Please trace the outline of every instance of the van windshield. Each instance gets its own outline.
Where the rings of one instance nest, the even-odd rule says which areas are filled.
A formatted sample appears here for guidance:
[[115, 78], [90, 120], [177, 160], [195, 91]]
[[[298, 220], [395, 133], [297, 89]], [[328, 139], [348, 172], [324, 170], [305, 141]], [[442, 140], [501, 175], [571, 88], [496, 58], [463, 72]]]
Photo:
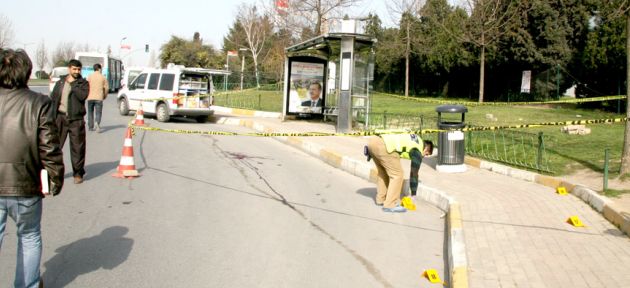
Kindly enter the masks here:
[[128, 76], [128, 83], [130, 83], [143, 71], [139, 70], [130, 70]]

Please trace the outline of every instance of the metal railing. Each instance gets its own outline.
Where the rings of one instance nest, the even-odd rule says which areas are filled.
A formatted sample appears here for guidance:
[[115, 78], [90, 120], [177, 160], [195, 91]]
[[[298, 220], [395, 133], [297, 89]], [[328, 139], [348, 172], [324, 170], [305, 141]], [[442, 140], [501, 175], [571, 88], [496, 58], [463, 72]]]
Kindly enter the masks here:
[[466, 144], [465, 148], [467, 154], [473, 156], [507, 164], [514, 166], [530, 169], [541, 172], [552, 173], [549, 157], [548, 148], [553, 146], [556, 141], [552, 136], [546, 135], [542, 132], [534, 133], [511, 130], [491, 130], [489, 131], [468, 131], [465, 140]]
[[[536, 133], [512, 130], [492, 130], [490, 131], [467, 131], [465, 139], [465, 148], [466, 154], [488, 160], [546, 173], [554, 173], [551, 169], [548, 148], [553, 147], [556, 139], [542, 132]], [[368, 129], [403, 129], [407, 128], [412, 130], [437, 129], [437, 116], [417, 114], [403, 114], [385, 112], [369, 113], [370, 121]], [[432, 141], [437, 144], [438, 133], [422, 134], [423, 139]], [[366, 117], [359, 115], [359, 122]], [[475, 127], [468, 123], [467, 127]]]

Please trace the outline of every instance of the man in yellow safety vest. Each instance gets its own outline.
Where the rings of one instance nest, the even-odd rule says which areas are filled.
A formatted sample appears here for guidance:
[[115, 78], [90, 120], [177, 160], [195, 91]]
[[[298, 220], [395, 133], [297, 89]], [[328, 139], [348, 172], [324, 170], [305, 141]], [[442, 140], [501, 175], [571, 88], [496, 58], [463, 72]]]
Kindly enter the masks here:
[[400, 158], [411, 160], [410, 185], [411, 196], [415, 196], [418, 185], [418, 173], [423, 157], [433, 154], [433, 142], [426, 140], [424, 141], [415, 134], [382, 134], [377, 137], [371, 137], [368, 142], [367, 149], [367, 154], [374, 159], [378, 172], [377, 193], [375, 201], [377, 205], [382, 205], [385, 212], [406, 212], [405, 208], [401, 206], [399, 202], [404, 178]]

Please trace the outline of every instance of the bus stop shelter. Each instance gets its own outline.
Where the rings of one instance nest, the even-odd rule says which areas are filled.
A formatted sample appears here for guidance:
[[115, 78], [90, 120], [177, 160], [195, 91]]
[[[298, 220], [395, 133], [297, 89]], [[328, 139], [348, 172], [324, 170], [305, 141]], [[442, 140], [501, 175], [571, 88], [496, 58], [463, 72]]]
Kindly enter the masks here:
[[367, 35], [356, 33], [359, 23], [355, 20], [344, 20], [342, 24], [342, 31], [338, 33], [328, 33], [287, 48], [286, 52], [284, 78], [283, 119], [294, 118], [326, 118], [335, 119], [337, 132], [349, 132], [356, 128], [365, 130], [369, 124], [370, 102], [370, 93], [372, 86], [374, 63], [374, 44], [376, 40]]

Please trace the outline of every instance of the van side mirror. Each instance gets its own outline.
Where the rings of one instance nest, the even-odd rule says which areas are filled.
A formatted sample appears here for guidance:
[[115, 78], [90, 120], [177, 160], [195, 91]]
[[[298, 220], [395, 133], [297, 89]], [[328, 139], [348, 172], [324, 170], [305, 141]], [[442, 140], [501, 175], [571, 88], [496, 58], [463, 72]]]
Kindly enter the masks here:
[[133, 82], [130, 84], [129, 83], [128, 89], [131, 90], [135, 90], [136, 88], [136, 83], [135, 81]]

